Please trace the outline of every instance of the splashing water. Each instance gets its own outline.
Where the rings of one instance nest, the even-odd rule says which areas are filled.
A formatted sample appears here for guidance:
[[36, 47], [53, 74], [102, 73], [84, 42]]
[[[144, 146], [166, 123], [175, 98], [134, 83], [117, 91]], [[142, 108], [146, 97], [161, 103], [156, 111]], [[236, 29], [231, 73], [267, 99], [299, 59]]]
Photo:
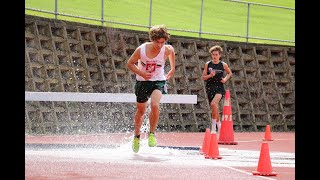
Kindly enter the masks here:
[[143, 133], [145, 134], [144, 139], [147, 139], [147, 135], [149, 132], [150, 128], [149, 119], [149, 115], [151, 110], [150, 105], [150, 101], [149, 99], [147, 106], [147, 112], [146, 112], [144, 120], [140, 129], [140, 133], [142, 134]]

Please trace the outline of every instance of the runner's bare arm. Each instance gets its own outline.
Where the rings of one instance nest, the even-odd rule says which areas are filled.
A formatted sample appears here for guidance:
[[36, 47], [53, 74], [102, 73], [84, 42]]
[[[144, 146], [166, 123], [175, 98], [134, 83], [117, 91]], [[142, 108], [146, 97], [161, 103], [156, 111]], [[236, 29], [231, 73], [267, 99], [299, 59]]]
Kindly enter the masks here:
[[174, 75], [175, 69], [175, 53], [174, 48], [170, 45], [166, 45], [166, 48], [168, 52], [168, 56], [170, 63], [170, 70], [167, 74], [166, 76], [166, 80], [168, 80]]
[[138, 47], [130, 57], [128, 60], [127, 64], [127, 68], [136, 74], [140, 75], [141, 76], [145, 79], [147, 80], [151, 78], [152, 76], [152, 74], [150, 73], [144, 72], [140, 70], [139, 69], [136, 64], [140, 58], [140, 47]]
[[223, 78], [222, 78], [221, 82], [224, 83], [225, 83], [231, 78], [232, 74], [232, 72], [229, 67], [225, 62], [221, 62], [223, 63], [224, 70], [226, 71], [227, 75]]

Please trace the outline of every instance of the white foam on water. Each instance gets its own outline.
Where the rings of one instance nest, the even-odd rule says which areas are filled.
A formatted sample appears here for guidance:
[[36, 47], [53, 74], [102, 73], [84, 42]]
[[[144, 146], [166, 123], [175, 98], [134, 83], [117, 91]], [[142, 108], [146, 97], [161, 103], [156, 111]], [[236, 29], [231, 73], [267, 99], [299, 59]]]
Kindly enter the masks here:
[[[27, 149], [25, 152], [26, 161], [29, 158], [51, 158], [56, 161], [60, 160], [77, 162], [80, 161], [90, 161], [106, 163], [123, 163], [127, 164], [148, 163], [156, 163], [159, 165], [166, 164], [186, 166], [204, 166], [202, 165], [211, 166], [256, 167], [258, 164], [260, 152], [259, 151], [239, 150], [235, 150], [227, 148], [219, 148], [219, 153], [222, 159], [207, 159], [202, 155], [200, 155], [198, 150], [186, 150], [182, 147], [178, 149], [166, 147], [149, 147], [148, 144], [147, 139], [141, 139], [140, 144], [140, 149], [138, 153], [134, 153], [131, 146], [132, 141], [124, 143], [118, 147], [114, 148], [65, 148]], [[295, 167], [295, 153], [275, 152], [270, 152], [270, 158], [273, 167]]]

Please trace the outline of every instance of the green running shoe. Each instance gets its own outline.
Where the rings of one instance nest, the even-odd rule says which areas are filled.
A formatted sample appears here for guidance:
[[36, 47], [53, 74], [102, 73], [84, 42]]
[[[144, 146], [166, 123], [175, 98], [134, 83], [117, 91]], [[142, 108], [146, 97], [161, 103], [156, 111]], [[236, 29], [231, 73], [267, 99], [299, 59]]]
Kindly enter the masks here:
[[150, 133], [149, 136], [148, 140], [148, 144], [151, 148], [152, 147], [156, 146], [156, 139], [154, 133]]
[[135, 137], [133, 141], [132, 148], [135, 153], [137, 153], [139, 151], [140, 143], [140, 139]]

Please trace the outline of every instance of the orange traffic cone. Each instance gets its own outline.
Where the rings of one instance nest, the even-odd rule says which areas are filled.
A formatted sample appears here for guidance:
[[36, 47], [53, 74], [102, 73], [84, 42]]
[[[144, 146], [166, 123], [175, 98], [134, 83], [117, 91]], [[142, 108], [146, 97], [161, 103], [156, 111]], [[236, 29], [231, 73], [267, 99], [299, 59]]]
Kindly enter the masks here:
[[267, 142], [263, 142], [261, 148], [261, 150], [258, 164], [257, 171], [252, 171], [253, 175], [270, 176], [275, 176], [278, 174], [274, 172], [272, 172], [272, 169], [270, 157], [268, 144]]
[[222, 158], [219, 154], [218, 144], [217, 142], [216, 133], [211, 133], [210, 138], [210, 140], [209, 151], [207, 155], [205, 155], [206, 160], [207, 159], [222, 159]]
[[222, 117], [221, 126], [218, 144], [236, 145], [239, 143], [234, 141], [234, 134], [232, 116], [232, 112], [230, 94], [230, 90], [226, 90], [224, 104]]
[[266, 127], [264, 139], [262, 140], [267, 141], [273, 141], [272, 137], [271, 139], [271, 134], [270, 125], [267, 125]]
[[204, 154], [208, 154], [209, 150], [210, 140], [210, 129], [208, 128], [206, 128], [205, 134], [202, 146], [200, 149], [200, 153], [201, 155]]

